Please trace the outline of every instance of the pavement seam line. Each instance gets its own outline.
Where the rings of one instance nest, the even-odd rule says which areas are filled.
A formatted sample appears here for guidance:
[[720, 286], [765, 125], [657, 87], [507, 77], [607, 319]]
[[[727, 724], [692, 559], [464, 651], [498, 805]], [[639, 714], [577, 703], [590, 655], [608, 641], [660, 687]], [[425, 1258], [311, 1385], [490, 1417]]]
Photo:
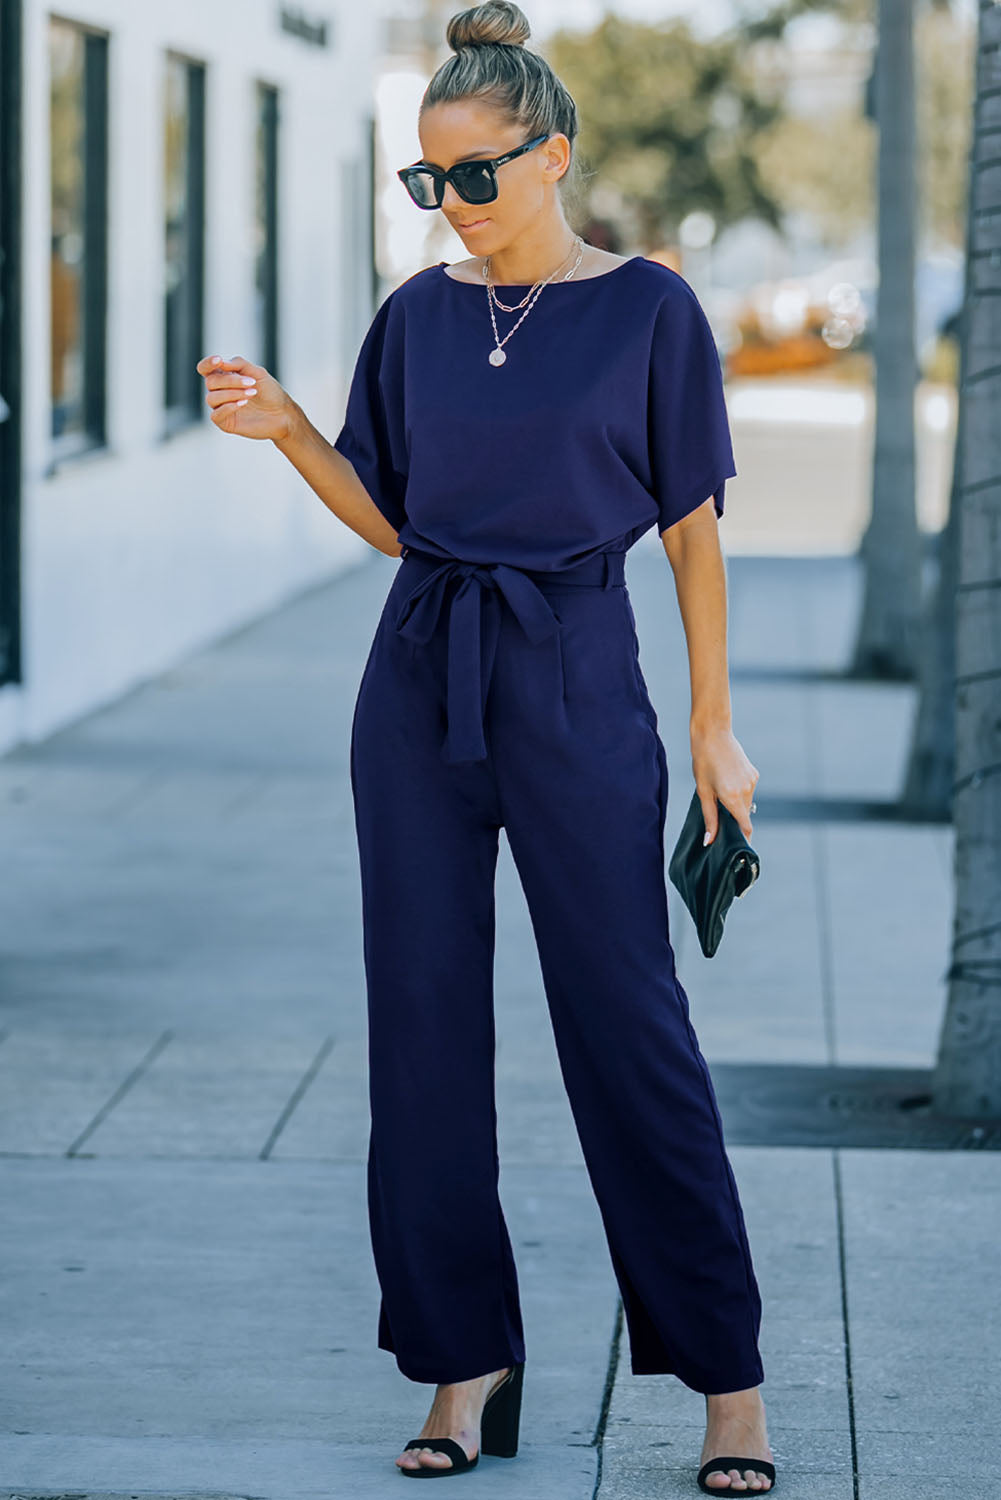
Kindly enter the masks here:
[[328, 1035], [323, 1041], [317, 1053], [311, 1062], [280, 1113], [259, 1155], [259, 1159], [267, 1160], [282, 1131], [310, 1085], [317, 1075], [322, 1064], [333, 1048], [334, 1038]]
[[598, 1500], [603, 1474], [603, 1444], [620, 1358], [624, 1321], [624, 1311], [622, 1297], [617, 1296], [616, 1311], [602, 1400], [594, 1434], [588, 1446], [594, 1446], [597, 1451], [597, 1460], [594, 1485], [591, 1500]]
[[845, 1374], [850, 1436], [853, 1492], [853, 1500], [859, 1500], [859, 1478], [857, 1436], [854, 1401], [852, 1359], [848, 1309], [843, 1191], [842, 1187], [840, 1150], [835, 1147], [832, 1151], [836, 1223], [845, 1363]]
[[97, 1128], [149, 1067], [151, 1063], [173, 1037], [173, 1032], [168, 1030], [160, 1034], [145, 1055], [126, 1077], [88, 1124], [66, 1150], [65, 1156], [71, 1158], [77, 1155], [82, 1144]]

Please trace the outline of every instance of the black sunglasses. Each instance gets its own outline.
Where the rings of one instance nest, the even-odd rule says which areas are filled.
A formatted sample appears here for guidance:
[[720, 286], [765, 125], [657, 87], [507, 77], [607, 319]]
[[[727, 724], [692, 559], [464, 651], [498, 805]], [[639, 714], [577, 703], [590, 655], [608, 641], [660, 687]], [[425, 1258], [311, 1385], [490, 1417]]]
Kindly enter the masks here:
[[543, 134], [494, 159], [469, 160], [455, 164], [447, 171], [421, 163], [417, 163], [397, 170], [397, 175], [418, 207], [425, 209], [441, 208], [446, 182], [451, 182], [457, 194], [466, 202], [480, 204], [492, 201], [498, 196], [496, 168], [534, 148], [549, 138], [548, 134]]

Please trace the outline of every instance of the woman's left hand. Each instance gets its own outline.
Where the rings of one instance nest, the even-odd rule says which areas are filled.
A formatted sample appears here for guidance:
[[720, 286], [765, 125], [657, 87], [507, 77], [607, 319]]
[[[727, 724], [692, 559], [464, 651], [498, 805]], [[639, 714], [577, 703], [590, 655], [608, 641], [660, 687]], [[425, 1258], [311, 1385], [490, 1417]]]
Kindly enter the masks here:
[[718, 831], [719, 819], [717, 799], [732, 813], [746, 838], [750, 840], [752, 833], [750, 811], [759, 774], [730, 729], [691, 730], [693, 772], [706, 826], [705, 845], [712, 843]]

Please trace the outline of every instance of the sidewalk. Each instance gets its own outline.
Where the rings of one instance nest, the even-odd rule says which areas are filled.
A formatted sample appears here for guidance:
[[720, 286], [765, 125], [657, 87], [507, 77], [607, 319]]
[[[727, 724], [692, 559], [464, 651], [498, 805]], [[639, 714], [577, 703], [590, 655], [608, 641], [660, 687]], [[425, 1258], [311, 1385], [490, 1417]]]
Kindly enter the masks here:
[[[6, 878], [0, 885], [0, 1311], [0, 1496], [183, 1496], [310, 1500], [401, 1495], [394, 1457], [423, 1424], [431, 1389], [405, 1380], [374, 1340], [378, 1300], [364, 1204], [368, 1112], [360, 909], [347, 761], [353, 697], [395, 563], [374, 554], [370, 560], [38, 747], [0, 758], [0, 818]], [[706, 961], [672, 885], [672, 934], [700, 1043], [714, 1071], [764, 1304], [762, 1351], [771, 1443], [785, 1500], [900, 1500], [918, 1485], [950, 1498], [1001, 1479], [1001, 1460], [991, 1446], [1001, 1374], [997, 1283], [1001, 1158], [996, 1151], [839, 1146], [836, 1107], [781, 1132], [781, 1090], [829, 1065], [912, 1070], [919, 1081], [935, 1054], [952, 911], [950, 830], [854, 817], [856, 803], [895, 797], [914, 706], [914, 688], [824, 681], [846, 658], [859, 597], [854, 560], [729, 559], [734, 730], [761, 773], [754, 830], [763, 879], [732, 911], [719, 955]], [[631, 1500], [695, 1496], [705, 1399], [671, 1377], [632, 1377], [611, 1266], [556, 1062], [528, 914], [504, 839], [499, 866], [496, 974], [501, 1191], [520, 1270], [528, 1349], [521, 1450], [516, 1461], [483, 1458], [470, 1487], [526, 1500]], [[667, 849], [675, 842], [691, 791], [685, 646], [667, 562], [654, 539], [629, 554], [628, 581], [671, 773]], [[845, 1127], [855, 1142], [870, 1128], [864, 1099]]]

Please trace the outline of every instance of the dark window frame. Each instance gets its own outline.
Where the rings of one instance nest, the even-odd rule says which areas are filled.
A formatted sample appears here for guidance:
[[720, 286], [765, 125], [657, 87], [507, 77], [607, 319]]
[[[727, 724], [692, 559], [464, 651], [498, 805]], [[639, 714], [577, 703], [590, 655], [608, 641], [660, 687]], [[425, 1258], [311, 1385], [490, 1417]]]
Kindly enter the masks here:
[[22, 416], [21, 257], [23, 161], [22, 126], [23, 97], [21, 4], [12, 2], [0, 4], [0, 252], [0, 391], [8, 409], [0, 426], [0, 685], [23, 682], [21, 609], [21, 420]]
[[81, 225], [82, 237], [79, 350], [83, 367], [80, 406], [81, 427], [54, 433], [54, 408], [50, 407], [50, 459], [45, 473], [52, 477], [65, 464], [107, 449], [107, 315], [109, 270], [108, 223], [109, 135], [109, 35], [74, 19], [50, 14], [48, 24], [76, 30], [83, 43], [82, 95], [83, 141]]
[[258, 314], [257, 325], [258, 348], [257, 359], [280, 383], [279, 302], [279, 276], [280, 254], [279, 234], [280, 92], [276, 86], [258, 80], [256, 86], [256, 122], [255, 158], [257, 175], [255, 185], [255, 228], [263, 239], [256, 257], [254, 272]]
[[[185, 195], [180, 259], [183, 269], [183, 290], [172, 303], [172, 289], [165, 283], [163, 309], [164, 352], [162, 394], [165, 438], [204, 420], [204, 384], [195, 366], [204, 353], [203, 336], [205, 280], [205, 215], [206, 137], [205, 114], [207, 66], [202, 62], [170, 50], [166, 55], [166, 68], [179, 67], [184, 71], [186, 120], [184, 151]], [[166, 238], [169, 231], [164, 196], [164, 269], [168, 266]], [[169, 93], [165, 87], [162, 127], [167, 130]]]

